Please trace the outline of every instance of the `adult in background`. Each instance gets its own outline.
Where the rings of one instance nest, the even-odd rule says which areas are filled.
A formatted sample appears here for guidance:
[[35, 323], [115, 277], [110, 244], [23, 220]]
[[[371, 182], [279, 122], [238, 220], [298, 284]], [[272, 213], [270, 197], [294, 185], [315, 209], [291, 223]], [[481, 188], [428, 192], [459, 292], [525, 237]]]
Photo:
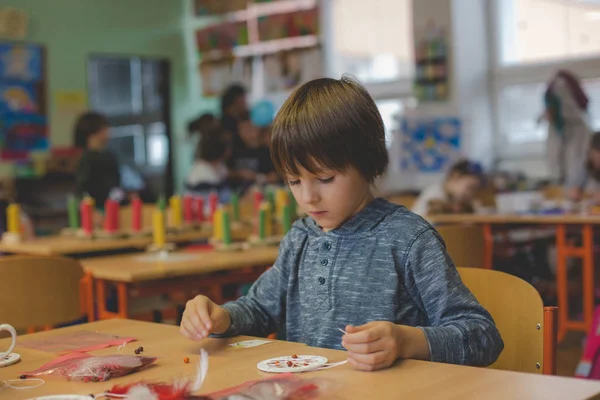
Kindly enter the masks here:
[[568, 191], [569, 197], [575, 200], [579, 191], [581, 176], [585, 175], [585, 160], [588, 150], [591, 133], [587, 119], [588, 98], [582, 87], [578, 78], [570, 72], [565, 70], [560, 70], [551, 80], [544, 95], [545, 109], [544, 117], [548, 122], [548, 134], [547, 141], [548, 159], [551, 176], [559, 181]]

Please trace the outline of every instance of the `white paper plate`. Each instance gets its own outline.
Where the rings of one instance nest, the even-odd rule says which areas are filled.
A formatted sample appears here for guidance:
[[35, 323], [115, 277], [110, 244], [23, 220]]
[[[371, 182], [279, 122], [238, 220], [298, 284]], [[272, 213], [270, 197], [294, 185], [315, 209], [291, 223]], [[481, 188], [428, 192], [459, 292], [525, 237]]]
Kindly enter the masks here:
[[[276, 373], [302, 372], [312, 370], [324, 366], [328, 362], [327, 358], [311, 355], [298, 355], [296, 359], [291, 356], [278, 357], [262, 361], [257, 364], [257, 368], [263, 372]], [[292, 366], [289, 366], [288, 362], [292, 362]]]

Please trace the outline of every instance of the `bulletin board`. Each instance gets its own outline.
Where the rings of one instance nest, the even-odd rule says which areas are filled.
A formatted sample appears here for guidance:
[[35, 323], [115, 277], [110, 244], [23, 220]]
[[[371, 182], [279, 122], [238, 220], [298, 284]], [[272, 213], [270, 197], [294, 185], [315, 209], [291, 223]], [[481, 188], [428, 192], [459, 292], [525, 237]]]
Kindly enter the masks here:
[[44, 48], [40, 45], [5, 42], [0, 42], [0, 159], [6, 161], [18, 161], [29, 160], [31, 152], [40, 151], [47, 151], [49, 147], [47, 112], [46, 102], [45, 55]]
[[436, 173], [444, 171], [462, 156], [461, 150], [463, 123], [458, 117], [429, 117], [407, 116], [401, 121], [401, 142], [400, 170], [407, 172]]

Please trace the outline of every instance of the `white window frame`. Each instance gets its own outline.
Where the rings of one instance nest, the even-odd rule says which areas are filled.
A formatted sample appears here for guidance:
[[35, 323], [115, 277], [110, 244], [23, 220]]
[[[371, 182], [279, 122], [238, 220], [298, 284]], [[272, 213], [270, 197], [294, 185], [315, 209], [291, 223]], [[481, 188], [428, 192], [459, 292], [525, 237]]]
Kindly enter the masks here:
[[[502, 32], [500, 27], [501, 9], [503, 0], [492, 0], [489, 2], [488, 19], [491, 27], [490, 44], [491, 59], [490, 82], [491, 101], [493, 106], [494, 136], [494, 152], [493, 156], [495, 164], [508, 161], [521, 161], [535, 159], [541, 160], [546, 158], [546, 146], [545, 141], [537, 141], [524, 144], [511, 144], [504, 135], [499, 106], [500, 98], [503, 88], [514, 85], [525, 84], [547, 83], [559, 69], [568, 69], [574, 73], [582, 79], [600, 79], [600, 56], [535, 63], [503, 65], [501, 58], [503, 47], [502, 36], [506, 36], [510, 32]], [[540, 103], [544, 100], [540, 98]]]

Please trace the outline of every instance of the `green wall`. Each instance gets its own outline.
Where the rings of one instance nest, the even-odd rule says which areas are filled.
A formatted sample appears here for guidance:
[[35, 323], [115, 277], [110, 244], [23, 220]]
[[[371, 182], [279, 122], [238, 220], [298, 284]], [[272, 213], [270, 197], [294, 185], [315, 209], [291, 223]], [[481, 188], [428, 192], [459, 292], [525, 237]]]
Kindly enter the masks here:
[[72, 120], [61, 119], [54, 103], [53, 94], [61, 90], [87, 90], [86, 63], [88, 55], [95, 53], [165, 57], [171, 60], [172, 110], [172, 124], [176, 189], [180, 187], [189, 167], [190, 159], [189, 143], [185, 140], [187, 121], [201, 111], [202, 97], [193, 94], [199, 86], [195, 65], [197, 61], [193, 52], [193, 31], [186, 28], [190, 19], [188, 15], [189, 2], [185, 0], [2, 0], [2, 6], [11, 6], [27, 12], [30, 18], [29, 34], [26, 41], [44, 44], [47, 54], [48, 100], [50, 119], [50, 132], [52, 145], [69, 145], [72, 140]]

